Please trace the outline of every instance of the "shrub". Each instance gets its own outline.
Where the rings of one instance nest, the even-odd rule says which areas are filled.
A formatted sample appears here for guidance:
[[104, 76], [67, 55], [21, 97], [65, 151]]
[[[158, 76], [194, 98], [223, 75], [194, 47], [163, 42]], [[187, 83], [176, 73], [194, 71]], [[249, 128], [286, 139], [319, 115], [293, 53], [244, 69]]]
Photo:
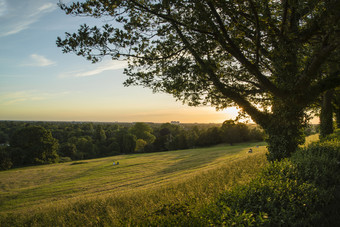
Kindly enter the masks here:
[[340, 140], [340, 129], [336, 129], [335, 131], [334, 129], [334, 133], [328, 135], [322, 138], [320, 138], [321, 142], [326, 141], [334, 140], [335, 139]]
[[[212, 224], [225, 225], [233, 224], [228, 219], [235, 215], [240, 218], [236, 225], [265, 225], [263, 224], [283, 226], [305, 225], [312, 222], [319, 217], [318, 207], [324, 200], [327, 195], [323, 191], [319, 190], [312, 184], [304, 182], [297, 178], [297, 167], [289, 160], [284, 160], [279, 162], [275, 162], [270, 165], [254, 180], [248, 185], [238, 187], [230, 191], [225, 192], [220, 198], [216, 204], [219, 214]], [[246, 220], [250, 223], [245, 223], [241, 220]]]
[[308, 148], [305, 148], [298, 151], [292, 156], [292, 160], [297, 167], [298, 171], [298, 176], [305, 181], [316, 184], [316, 185], [324, 188], [328, 188], [340, 183], [339, 180], [340, 180], [339, 176], [340, 170], [339, 166], [340, 158], [340, 140], [333, 140], [329, 141], [321, 142], [311, 144]]
[[223, 202], [219, 201], [217, 206], [212, 206], [206, 209], [205, 214], [203, 215], [208, 222], [207, 226], [259, 226], [268, 224], [269, 220], [267, 214], [262, 212], [255, 214], [253, 212], [249, 212], [245, 211], [241, 212], [237, 210], [232, 208]]

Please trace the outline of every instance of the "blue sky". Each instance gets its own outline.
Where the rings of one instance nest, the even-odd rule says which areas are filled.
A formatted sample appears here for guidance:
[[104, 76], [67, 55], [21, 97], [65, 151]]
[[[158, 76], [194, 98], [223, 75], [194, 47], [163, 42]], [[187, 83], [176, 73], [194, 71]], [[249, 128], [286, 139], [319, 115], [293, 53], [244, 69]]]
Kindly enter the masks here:
[[79, 121], [109, 121], [132, 122], [140, 121], [157, 122], [167, 122], [171, 121], [211, 123], [216, 122], [221, 123], [225, 120], [236, 116], [236, 109], [232, 108], [228, 110], [216, 112], [213, 107], [189, 107], [175, 100], [171, 95], [158, 93], [154, 94], [150, 89], [139, 87], [126, 87], [122, 85], [126, 77], [122, 73], [126, 63], [122, 61], [112, 61], [107, 58], [96, 64], [92, 64], [81, 57], [71, 54], [63, 54], [60, 48], [56, 46], [55, 41], [58, 36], [63, 37], [65, 32], [73, 32], [77, 30], [80, 24], [88, 24], [101, 23], [100, 19], [96, 21], [82, 17], [68, 16], [57, 7], [57, 0], [0, 0], [0, 120], [36, 120]]

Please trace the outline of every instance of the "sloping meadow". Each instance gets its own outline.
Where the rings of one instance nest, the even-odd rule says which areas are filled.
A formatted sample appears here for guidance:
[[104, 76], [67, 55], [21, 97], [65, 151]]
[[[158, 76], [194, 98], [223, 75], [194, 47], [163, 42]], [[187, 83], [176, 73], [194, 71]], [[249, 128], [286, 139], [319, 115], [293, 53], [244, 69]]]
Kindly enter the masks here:
[[[220, 146], [182, 151], [132, 155], [113, 157], [121, 163], [117, 166], [112, 166], [112, 158], [99, 159], [73, 163], [52, 165], [49, 171], [54, 172], [57, 179], [45, 176], [38, 179], [38, 173], [34, 179], [44, 184], [26, 183], [26, 190], [36, 185], [36, 190], [44, 190], [38, 194], [32, 194], [34, 199], [30, 199], [28, 194], [26, 203], [23, 195], [9, 195], [10, 200], [6, 200], [2, 190], [2, 208], [9, 208], [7, 212], [2, 209], [0, 226], [48, 226], [52, 225], [63, 226], [207, 226], [310, 226], [333, 226], [339, 223], [339, 206], [340, 144], [337, 138], [332, 137], [331, 140], [314, 143], [302, 148], [289, 159], [270, 163], [266, 161], [266, 150], [263, 144], [240, 144], [233, 146]], [[29, 167], [28, 170], [39, 171], [39, 167]], [[50, 185], [51, 190], [43, 189], [44, 185]], [[67, 169], [68, 174], [61, 170], [57, 171], [58, 168]], [[22, 189], [11, 185], [18, 192]], [[248, 153], [249, 148], [253, 148], [253, 153]], [[57, 180], [63, 178], [63, 185]], [[22, 206], [18, 205], [23, 200]], [[29, 206], [30, 201], [33, 205]]]
[[[1, 185], [0, 198], [1, 203], [0, 226], [48, 226], [52, 225], [65, 226], [76, 225], [80, 226], [97, 225], [118, 225], [141, 224], [158, 214], [162, 215], [169, 207], [186, 204], [198, 211], [215, 200], [220, 193], [237, 185], [249, 183], [267, 163], [265, 155], [266, 150], [263, 143], [248, 143], [231, 146], [226, 145], [197, 149], [156, 153], [125, 155], [91, 160], [49, 165], [29, 167], [0, 172]], [[249, 148], [253, 148], [253, 153], [248, 153]], [[119, 165], [113, 165], [113, 161], [119, 162]]]

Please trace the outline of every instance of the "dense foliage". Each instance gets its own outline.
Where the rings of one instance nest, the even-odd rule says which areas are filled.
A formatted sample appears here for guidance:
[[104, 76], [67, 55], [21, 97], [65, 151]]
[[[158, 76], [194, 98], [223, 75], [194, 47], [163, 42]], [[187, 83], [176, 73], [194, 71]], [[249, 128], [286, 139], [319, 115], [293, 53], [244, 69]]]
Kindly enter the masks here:
[[237, 105], [268, 133], [269, 152], [268, 159], [272, 161], [290, 156], [304, 140], [302, 136], [307, 107], [324, 92], [340, 86], [339, 54], [340, 42], [339, 28], [340, 12], [340, 2], [336, 0], [321, 1], [317, 0], [302, 1], [294, 0], [275, 1], [261, 0], [256, 1], [222, 0], [187, 1], [169, 0], [146, 1], [142, 0], [87, 0], [74, 2], [68, 5], [60, 4], [61, 9], [74, 16], [87, 16], [102, 19], [97, 22], [104, 21], [103, 27], [82, 25], [76, 33], [66, 33], [65, 38], [57, 38], [57, 45], [62, 48], [64, 53], [74, 53], [96, 63], [106, 55], [115, 60], [127, 60], [129, 65], [125, 72], [129, 77], [125, 85], [141, 85], [152, 89], [157, 92], [171, 93], [175, 98], [192, 105], [211, 105], [222, 109], [229, 106]]
[[59, 157], [57, 153], [58, 147], [59, 145], [57, 140], [53, 138], [51, 132], [40, 126], [27, 126], [16, 131], [11, 137], [9, 142], [10, 146], [5, 149], [1, 149], [2, 157], [0, 161], [2, 169], [6, 169], [11, 167], [13, 165], [17, 166], [37, 164], [46, 164], [58, 162]]
[[263, 140], [264, 134], [262, 130], [254, 125], [248, 125], [231, 121], [226, 121], [222, 126], [211, 124], [174, 124], [166, 123], [162, 124], [144, 123], [92, 123], [42, 122], [6, 122], [4, 121], [0, 123], [0, 135], [2, 135], [2, 144], [0, 147], [0, 157], [1, 169], [26, 165], [51, 163], [59, 161], [61, 162], [94, 158], [122, 154], [138, 152], [154, 152], [174, 150], [208, 146], [224, 143], [230, 144], [254, 140], [259, 141]]

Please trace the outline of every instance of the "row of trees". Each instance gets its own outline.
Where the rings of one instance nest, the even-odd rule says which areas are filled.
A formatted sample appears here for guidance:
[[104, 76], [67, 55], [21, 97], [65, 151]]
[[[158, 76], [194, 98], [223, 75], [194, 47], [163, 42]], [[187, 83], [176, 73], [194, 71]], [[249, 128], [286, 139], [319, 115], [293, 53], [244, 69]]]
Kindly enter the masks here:
[[241, 142], [253, 140], [263, 140], [264, 132], [255, 126], [251, 126], [229, 120], [220, 125], [182, 125], [166, 123], [164, 124], [157, 124], [137, 123], [133, 124], [75, 123], [36, 123], [14, 122], [0, 122], [0, 143], [2, 143], [0, 157], [1, 169], [7, 169], [13, 166], [18, 166], [53, 163], [63, 161], [77, 160], [93, 158], [137, 152], [153, 152], [192, 148], [196, 147], [209, 146], [221, 143], [227, 143], [231, 144]]

